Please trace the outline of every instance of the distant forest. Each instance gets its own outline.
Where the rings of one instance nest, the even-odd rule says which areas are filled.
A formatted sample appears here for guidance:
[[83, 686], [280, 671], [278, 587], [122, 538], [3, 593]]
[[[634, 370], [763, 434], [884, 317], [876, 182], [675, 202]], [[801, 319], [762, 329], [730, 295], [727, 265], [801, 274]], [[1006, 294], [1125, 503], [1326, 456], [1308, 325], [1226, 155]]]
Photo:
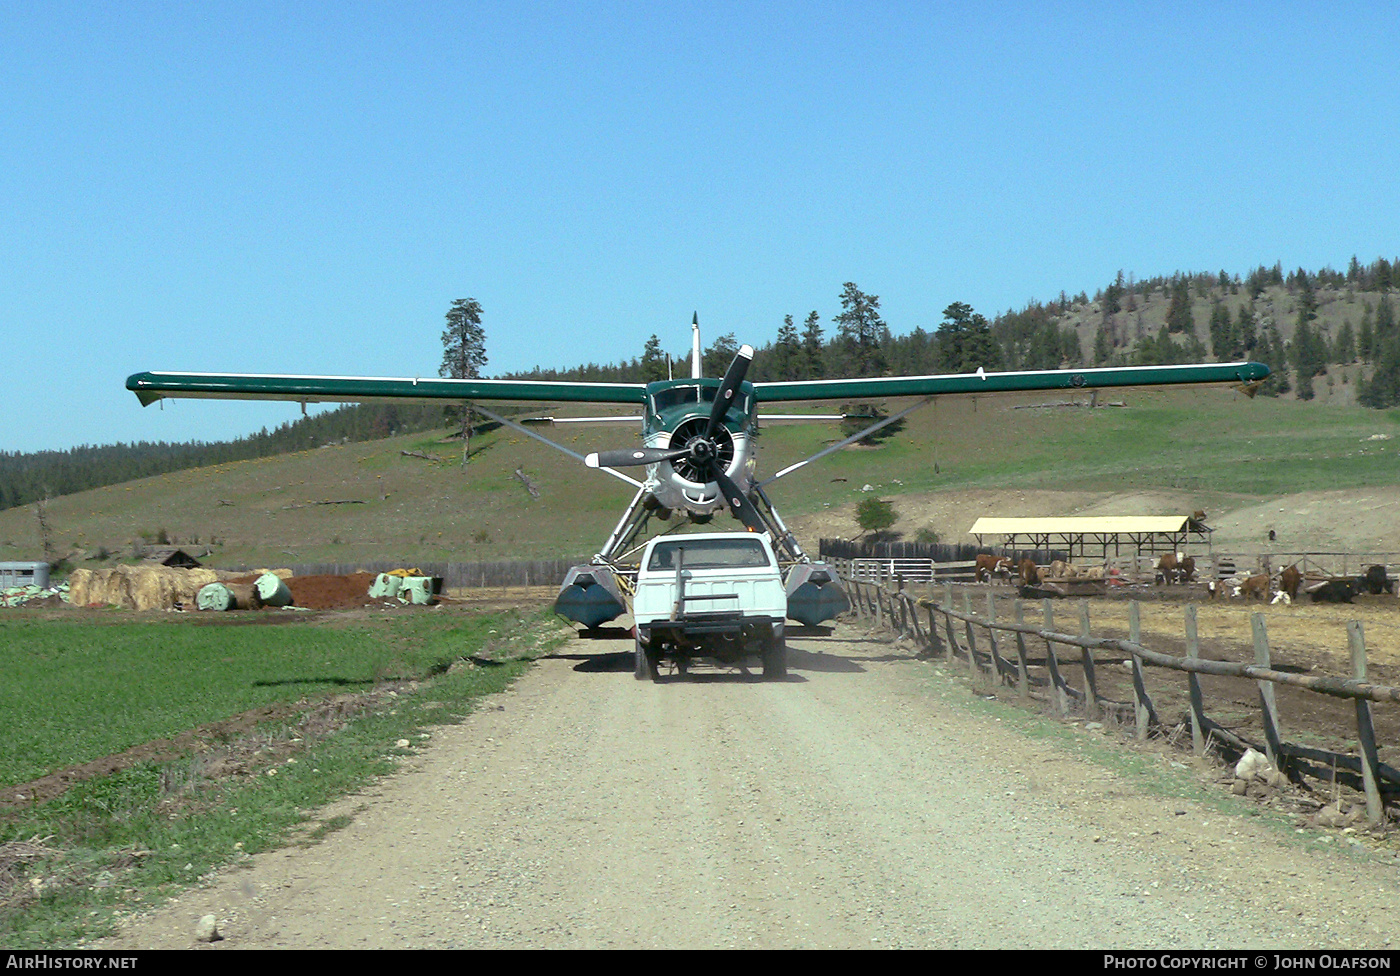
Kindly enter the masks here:
[[[1249, 359], [1265, 362], [1274, 371], [1260, 393], [1310, 399], [1331, 366], [1360, 366], [1355, 401], [1373, 409], [1400, 405], [1400, 325], [1390, 291], [1400, 288], [1400, 260], [1378, 259], [1364, 266], [1353, 256], [1345, 272], [1325, 268], [1314, 272], [1261, 266], [1246, 274], [1180, 272], [1139, 281], [1122, 273], [1091, 297], [1085, 291], [1001, 314], [989, 321], [965, 303], [949, 304], [941, 322], [897, 334], [881, 318], [879, 298], [848, 282], [840, 294], [840, 312], [828, 320], [814, 309], [800, 322], [786, 315], [774, 340], [758, 349], [747, 378], [756, 381], [966, 372], [985, 369], [1048, 369], [1087, 366], [1145, 365]], [[229, 442], [137, 443], [25, 454], [0, 452], [0, 510], [56, 496], [177, 470], [298, 451], [330, 443], [372, 440], [396, 434], [457, 425], [441, 406], [350, 405]], [[636, 358], [620, 363], [510, 374], [503, 378], [597, 382], [645, 382], [689, 374], [688, 352], [669, 357], [654, 334]], [[705, 376], [720, 376], [739, 347], [733, 333], [718, 337], [703, 353]]]
[[[1363, 365], [1355, 399], [1367, 407], [1384, 408], [1400, 404], [1400, 329], [1391, 290], [1400, 288], [1400, 260], [1379, 259], [1366, 266], [1353, 257], [1345, 273], [1326, 268], [1315, 272], [1260, 266], [1244, 277], [1227, 273], [1181, 273], [1137, 281], [1122, 273], [1092, 296], [1063, 294], [1049, 303], [1034, 301], [989, 321], [962, 302], [949, 305], [940, 324], [896, 335], [879, 315], [879, 298], [848, 282], [841, 296], [842, 311], [827, 323], [814, 309], [799, 326], [787, 315], [775, 340], [758, 349], [747, 377], [758, 382], [896, 374], [915, 375], [995, 369], [1050, 369], [1083, 366], [1150, 365], [1249, 359], [1266, 363], [1273, 371], [1260, 393], [1313, 399], [1313, 383], [1334, 365]], [[667, 378], [668, 358], [653, 335], [639, 357], [622, 363], [513, 374], [515, 378], [601, 382], [644, 381]], [[733, 333], [719, 337], [704, 353], [704, 375], [720, 375], [739, 345]], [[676, 375], [685, 375], [685, 356], [676, 356]]]
[[380, 439], [393, 435], [443, 426], [444, 410], [439, 406], [365, 404], [348, 406], [288, 422], [271, 431], [267, 430], [231, 441], [209, 443], [193, 441], [184, 443], [146, 442], [100, 446], [80, 446], [69, 450], [26, 453], [0, 452], [0, 510], [89, 489], [185, 469], [301, 451], [327, 444]]

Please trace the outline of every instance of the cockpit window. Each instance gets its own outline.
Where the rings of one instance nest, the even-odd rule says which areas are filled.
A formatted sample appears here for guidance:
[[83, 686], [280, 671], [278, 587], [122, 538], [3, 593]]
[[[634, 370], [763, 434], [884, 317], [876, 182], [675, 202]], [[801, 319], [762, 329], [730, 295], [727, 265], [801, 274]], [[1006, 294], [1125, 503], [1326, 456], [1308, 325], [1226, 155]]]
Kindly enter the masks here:
[[704, 402], [713, 402], [716, 389], [712, 387], [708, 388], [693, 386], [678, 386], [656, 392], [653, 396], [654, 411], [658, 413], [675, 405], [701, 402], [702, 397]]
[[[685, 404], [712, 403], [718, 390], [716, 386], [683, 385], [660, 390], [651, 394], [652, 412], [658, 415], [672, 407]], [[743, 413], [748, 414], [750, 410], [750, 397], [744, 393], [740, 393], [737, 398], [737, 404]]]
[[743, 568], [763, 568], [772, 566], [772, 560], [758, 539], [725, 539], [693, 540], [678, 539], [659, 543], [653, 549], [648, 566], [649, 572], [675, 568], [680, 557], [679, 550], [684, 550], [684, 567], [694, 569]]

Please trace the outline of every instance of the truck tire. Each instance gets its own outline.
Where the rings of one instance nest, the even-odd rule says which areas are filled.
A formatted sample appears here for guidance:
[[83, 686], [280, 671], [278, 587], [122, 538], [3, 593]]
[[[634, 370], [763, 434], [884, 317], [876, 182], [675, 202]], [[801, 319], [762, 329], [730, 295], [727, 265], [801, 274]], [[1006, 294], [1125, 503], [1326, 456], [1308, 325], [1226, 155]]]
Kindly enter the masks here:
[[649, 644], [644, 644], [638, 636], [635, 640], [634, 663], [634, 678], [640, 681], [649, 679], [655, 682], [660, 680], [660, 654], [659, 650], [653, 653]]
[[761, 655], [763, 670], [763, 676], [765, 680], [783, 680], [787, 675], [787, 659], [785, 636], [775, 635], [767, 643]]

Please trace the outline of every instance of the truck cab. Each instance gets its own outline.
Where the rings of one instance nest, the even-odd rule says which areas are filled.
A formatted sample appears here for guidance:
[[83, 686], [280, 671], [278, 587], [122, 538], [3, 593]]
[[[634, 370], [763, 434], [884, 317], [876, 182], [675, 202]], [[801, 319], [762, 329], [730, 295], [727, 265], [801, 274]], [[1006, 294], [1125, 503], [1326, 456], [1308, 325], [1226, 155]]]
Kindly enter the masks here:
[[661, 662], [671, 660], [683, 674], [695, 658], [712, 658], [724, 665], [741, 665], [750, 657], [760, 658], [766, 679], [780, 679], [786, 676], [785, 620], [787, 612], [787, 595], [778, 562], [767, 534], [748, 532], [662, 536], [651, 540], [644, 549], [633, 596], [636, 678], [657, 680]]

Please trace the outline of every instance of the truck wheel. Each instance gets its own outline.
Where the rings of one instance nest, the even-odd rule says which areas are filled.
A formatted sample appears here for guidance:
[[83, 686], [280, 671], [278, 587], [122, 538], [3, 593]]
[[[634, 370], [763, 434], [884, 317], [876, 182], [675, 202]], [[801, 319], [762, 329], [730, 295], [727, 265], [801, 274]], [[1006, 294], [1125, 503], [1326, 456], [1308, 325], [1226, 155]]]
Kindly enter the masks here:
[[646, 651], [646, 645], [642, 643], [640, 637], [635, 637], [634, 679], [641, 681], [651, 677], [651, 671]]
[[763, 677], [767, 680], [780, 680], [787, 676], [785, 636], [774, 636], [766, 645], [761, 655], [763, 670]]

